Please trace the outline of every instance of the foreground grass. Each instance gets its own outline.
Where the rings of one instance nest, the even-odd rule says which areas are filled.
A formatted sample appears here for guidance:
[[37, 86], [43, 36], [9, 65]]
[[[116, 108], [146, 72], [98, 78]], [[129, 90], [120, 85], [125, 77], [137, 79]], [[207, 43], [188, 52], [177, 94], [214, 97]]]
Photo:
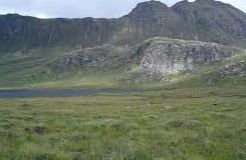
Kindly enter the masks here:
[[101, 95], [86, 97], [70, 98], [40, 99], [42, 98], [30, 99], [0, 100], [0, 159], [5, 160], [61, 160], [100, 159], [131, 160], [135, 159], [142, 160], [152, 159], [161, 160], [181, 159], [194, 160], [242, 160], [246, 158], [246, 119], [245, 115], [246, 93], [246, 88], [203, 88], [160, 91], [150, 91], [140, 95]]

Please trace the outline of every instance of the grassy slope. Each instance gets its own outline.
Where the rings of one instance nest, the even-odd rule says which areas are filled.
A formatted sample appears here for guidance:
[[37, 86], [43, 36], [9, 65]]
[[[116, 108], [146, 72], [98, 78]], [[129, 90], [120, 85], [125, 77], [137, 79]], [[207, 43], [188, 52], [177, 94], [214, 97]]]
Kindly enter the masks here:
[[[37, 88], [35, 87], [44, 88], [48, 88], [53, 87], [57, 88], [61, 87], [84, 87], [82, 88], [91, 87], [112, 87], [118, 84], [117, 80], [120, 78], [121, 74], [117, 71], [112, 70], [107, 72], [103, 71], [99, 68], [97, 70], [89, 71], [79, 71], [71, 69], [69, 74], [65, 73], [59, 74], [55, 74], [50, 65], [58, 59], [68, 54], [74, 50], [70, 48], [50, 48], [48, 49], [39, 49], [21, 53], [17, 51], [15, 54], [3, 55], [0, 59], [0, 88]], [[112, 66], [113, 65], [118, 62], [112, 62]]]
[[76, 86], [85, 87], [92, 87], [92, 86], [96, 87], [100, 86], [105, 85], [105, 87], [109, 86], [114, 85], [115, 81], [114, 77], [112, 73], [107, 73], [103, 74], [100, 72], [92, 72], [94, 73], [87, 72], [79, 75], [71, 73], [71, 75], [64, 77], [59, 77], [59, 75], [54, 75], [48, 65], [56, 59], [63, 55], [69, 53], [65, 51], [62, 55], [54, 53], [54, 52], [49, 50], [52, 54], [45, 56], [41, 56], [37, 53], [24, 55], [17, 54], [0, 59], [0, 74], [2, 75], [0, 79], [0, 88], [33, 88], [40, 87], [44, 88], [57, 87], [78, 87]]
[[103, 159], [128, 160], [139, 159], [143, 160], [154, 159], [158, 160], [162, 159], [169, 160], [173, 159], [206, 160], [241, 160], [246, 158], [245, 149], [246, 140], [245, 127], [245, 119], [246, 88], [208, 88], [182, 89], [146, 92], [141, 95], [100, 95], [87, 97], [59, 99], [60, 98], [44, 99], [0, 100], [0, 159], [27, 160], [52, 160]]
[[28, 83], [28, 84], [37, 83], [44, 80], [50, 80], [55, 78], [51, 75], [46, 74], [50, 72], [50, 68], [47, 67], [48, 64], [53, 61], [57, 58], [57, 55], [61, 56], [66, 53], [66, 49], [55, 48], [53, 49], [39, 49], [21, 53], [22, 52], [17, 52], [13, 54], [7, 55], [3, 55], [0, 60], [0, 74], [2, 75], [0, 79], [0, 87], [15, 87], [24, 85]]

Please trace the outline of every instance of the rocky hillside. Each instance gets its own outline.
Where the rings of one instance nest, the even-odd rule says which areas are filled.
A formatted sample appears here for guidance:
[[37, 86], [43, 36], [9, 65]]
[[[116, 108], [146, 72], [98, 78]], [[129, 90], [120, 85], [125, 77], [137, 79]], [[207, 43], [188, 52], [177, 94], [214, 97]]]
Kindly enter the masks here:
[[183, 18], [186, 23], [187, 27], [193, 31], [193, 36], [200, 40], [205, 41], [215, 42], [228, 45], [232, 42], [238, 42], [238, 39], [246, 39], [246, 32], [245, 28], [246, 24], [245, 18], [246, 14], [243, 12], [228, 4], [225, 4], [219, 1], [209, 0], [198, 0], [192, 3], [185, 0], [178, 3], [172, 6], [172, 10]]
[[[227, 47], [216, 43], [196, 41], [192, 41], [164, 38], [158, 38], [152, 38], [132, 46], [118, 46], [110, 44], [105, 44], [100, 46], [84, 48], [62, 48], [58, 47], [54, 48], [38, 49], [20, 52], [15, 52], [14, 54], [2, 55], [0, 59], [0, 72], [2, 76], [0, 78], [0, 86], [4, 87], [9, 86], [14, 86], [27, 85], [41, 83], [55, 84], [60, 82], [72, 85], [80, 84], [83, 85], [83, 80], [87, 84], [100, 83], [100, 86], [102, 81], [108, 85], [125, 82], [134, 83], [159, 80], [172, 83], [173, 79], [188, 79], [186, 86], [200, 82], [203, 82], [199, 84], [212, 84], [212, 82], [219, 82], [220, 79], [226, 79], [231, 76], [233, 80], [229, 80], [229, 82], [234, 82], [236, 78], [245, 84], [245, 71], [245, 53], [240, 49], [233, 47]], [[240, 54], [244, 55], [234, 61], [234, 57]], [[183, 74], [188, 75], [183, 78]]]
[[229, 45], [243, 45], [246, 40], [246, 14], [230, 5], [220, 2], [212, 0], [197, 0], [194, 2], [182, 1], [169, 8], [164, 4], [158, 1], [149, 1], [138, 4], [129, 14], [117, 19], [97, 19], [93, 18], [71, 19], [41, 19], [13, 14], [5, 15], [0, 15], [0, 55], [10, 51], [23, 50], [42, 47], [67, 46], [71, 47], [78, 46], [84, 48], [96, 46], [104, 44], [123, 45], [133, 45], [152, 37], [164, 37], [212, 42]]
[[64, 57], [60, 58], [51, 64], [52, 67], [56, 74], [62, 74], [71, 72], [71, 70], [78, 72], [91, 71], [119, 71], [131, 73], [134, 75], [137, 72], [145, 76], [149, 76], [150, 80], [155, 78], [158, 74], [159, 76], [182, 72], [197, 70], [201, 65], [208, 64], [215, 62], [219, 62], [233, 56], [241, 51], [240, 49], [236, 48], [223, 46], [215, 43], [209, 43], [197, 41], [189, 41], [164, 38], [152, 38], [132, 47], [124, 46], [125, 47], [120, 46], [104, 45], [96, 47], [78, 50], [74, 50]]
[[74, 50], [69, 53], [65, 56], [56, 60], [56, 61], [51, 63], [50, 65], [55, 74], [69, 74], [73, 69], [75, 72], [96, 71], [108, 71], [120, 69], [130, 67], [131, 61], [131, 52], [132, 52], [129, 47], [115, 46], [107, 44], [108, 45], [97, 46], [99, 47], [88, 48], [76, 50]]
[[174, 73], [182, 71], [189, 71], [196, 70], [200, 66], [204, 64], [221, 61], [229, 57], [230, 57], [239, 52], [239, 50], [235, 48], [230, 47], [226, 47], [215, 43], [208, 43], [196, 41], [187, 41], [170, 39], [162, 38], [154, 38], [149, 40], [148, 40], [143, 43], [144, 49], [141, 45], [141, 49], [139, 52], [140, 57], [139, 66], [141, 70], [151, 73], [159, 73], [163, 74]]

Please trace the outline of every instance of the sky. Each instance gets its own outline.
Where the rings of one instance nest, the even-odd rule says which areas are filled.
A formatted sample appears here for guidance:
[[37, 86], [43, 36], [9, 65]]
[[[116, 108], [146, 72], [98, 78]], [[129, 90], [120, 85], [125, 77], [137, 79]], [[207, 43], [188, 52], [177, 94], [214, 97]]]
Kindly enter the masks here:
[[[0, 0], [0, 14], [15, 13], [23, 15], [27, 15], [42, 18], [55, 18], [59, 17], [68, 18], [77, 18], [90, 17], [103, 18], [101, 17], [110, 18], [116, 18], [124, 15], [130, 12], [136, 5], [136, 4], [146, 0]], [[229, 3], [245, 12], [246, 12], [246, 0], [220, 0], [226, 3]], [[181, 0], [159, 0], [161, 1], [169, 6], [171, 6]], [[188, 1], [194, 1], [190, 0]]]

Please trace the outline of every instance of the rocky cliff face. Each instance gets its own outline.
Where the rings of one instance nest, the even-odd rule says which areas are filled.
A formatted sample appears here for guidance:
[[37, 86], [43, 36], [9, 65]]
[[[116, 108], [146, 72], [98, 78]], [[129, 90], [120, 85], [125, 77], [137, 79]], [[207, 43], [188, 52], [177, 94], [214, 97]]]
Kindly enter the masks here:
[[246, 14], [230, 5], [212, 0], [198, 0], [194, 2], [182, 1], [171, 7], [168, 7], [164, 4], [158, 1], [149, 1], [138, 4], [129, 14], [118, 19], [97, 19], [93, 18], [73, 19], [39, 19], [32, 17], [28, 17], [17, 15], [4, 15], [0, 16], [0, 54], [12, 50], [24, 50], [33, 48], [57, 46], [80, 46], [84, 48], [96, 46], [104, 44], [131, 45], [137, 44], [146, 39], [154, 37], [165, 37], [192, 40], [198, 40], [230, 45], [242, 43], [246, 41]]
[[146, 2], [140, 3], [127, 15], [120, 18], [120, 20], [123, 24], [124, 36], [123, 42], [126, 43], [130, 40], [131, 44], [132, 42], [136, 42], [138, 43], [146, 39], [153, 37], [159, 37], [157, 36], [177, 38], [181, 36], [180, 32], [183, 30], [187, 30], [184, 27], [185, 22], [184, 21], [181, 17], [170, 8], [168, 7], [164, 4], [158, 1], [148, 1]]
[[113, 36], [111, 36], [115, 29], [114, 25], [115, 21], [114, 20], [100, 19], [89, 18], [79, 19], [39, 19], [32, 17], [26, 17], [14, 14], [9, 14], [11, 15], [0, 16], [0, 51], [25, 50], [33, 48], [45, 47], [62, 46], [72, 46], [70, 47], [79, 46], [84, 47], [100, 45], [109, 40]]
[[246, 35], [246, 29], [245, 31], [246, 24], [245, 17], [245, 13], [228, 4], [223, 3], [218, 1], [210, 0], [198, 0], [194, 2], [189, 2], [185, 0], [178, 3], [172, 6], [172, 10], [183, 18], [187, 25], [190, 30], [193, 30], [192, 35], [194, 38], [199, 40], [215, 42], [223, 44], [229, 44], [236, 41], [238, 39], [245, 39]]
[[209, 63], [223, 60], [235, 54], [239, 50], [212, 43], [207, 43], [195, 41], [187, 41], [177, 40], [162, 38], [156, 38], [149, 40], [145, 41], [143, 45], [146, 46], [140, 53], [140, 60], [139, 64], [142, 71], [150, 73], [157, 73], [164, 74], [175, 73], [183, 71], [191, 71], [196, 69], [201, 65]]

